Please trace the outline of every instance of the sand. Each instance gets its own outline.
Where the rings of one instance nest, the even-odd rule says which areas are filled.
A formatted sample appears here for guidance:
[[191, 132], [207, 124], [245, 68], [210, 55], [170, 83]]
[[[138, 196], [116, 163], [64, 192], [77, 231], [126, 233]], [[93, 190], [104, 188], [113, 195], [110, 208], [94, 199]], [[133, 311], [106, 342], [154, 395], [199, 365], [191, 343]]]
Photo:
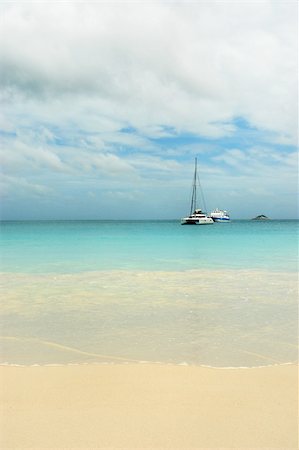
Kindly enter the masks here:
[[246, 369], [216, 369], [200, 367], [148, 364], [117, 364], [113, 365], [94, 365], [43, 367], [23, 367], [1, 366], [1, 449], [185, 449], [231, 448], [244, 449], [298, 449], [297, 419], [298, 366], [288, 365]]

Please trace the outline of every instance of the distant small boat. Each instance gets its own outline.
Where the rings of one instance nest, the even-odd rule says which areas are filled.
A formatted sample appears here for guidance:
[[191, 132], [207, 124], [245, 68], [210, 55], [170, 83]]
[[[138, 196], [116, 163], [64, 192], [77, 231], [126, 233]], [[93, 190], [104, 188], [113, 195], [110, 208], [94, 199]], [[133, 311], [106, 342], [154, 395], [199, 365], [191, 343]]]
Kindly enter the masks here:
[[204, 203], [202, 190], [199, 181], [197, 171], [197, 158], [195, 158], [195, 166], [193, 182], [192, 195], [190, 213], [190, 215], [181, 219], [181, 225], [205, 225], [214, 223], [213, 219], [210, 217], [199, 208], [197, 206], [197, 188], [199, 188], [201, 193], [203, 203]]
[[221, 210], [217, 208], [211, 212], [210, 215], [214, 222], [228, 222], [230, 221], [230, 217], [228, 212], [224, 210]]

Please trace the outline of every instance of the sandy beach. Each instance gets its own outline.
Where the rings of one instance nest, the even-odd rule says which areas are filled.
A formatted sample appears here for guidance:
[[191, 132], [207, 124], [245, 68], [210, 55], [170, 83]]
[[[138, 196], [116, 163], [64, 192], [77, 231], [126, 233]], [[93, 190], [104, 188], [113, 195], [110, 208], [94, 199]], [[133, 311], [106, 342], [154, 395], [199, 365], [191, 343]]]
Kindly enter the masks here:
[[1, 449], [204, 449], [210, 448], [265, 449], [277, 448], [285, 450], [298, 448], [298, 402], [298, 366], [288, 365], [246, 369], [217, 369], [200, 367], [151, 364], [99, 365], [21, 367], [1, 366]]

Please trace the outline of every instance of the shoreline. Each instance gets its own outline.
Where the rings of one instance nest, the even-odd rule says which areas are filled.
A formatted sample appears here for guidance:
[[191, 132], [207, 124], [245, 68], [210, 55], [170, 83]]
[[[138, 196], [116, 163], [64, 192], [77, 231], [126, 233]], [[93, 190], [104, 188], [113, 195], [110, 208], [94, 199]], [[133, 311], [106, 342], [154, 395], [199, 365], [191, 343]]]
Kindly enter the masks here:
[[135, 360], [123, 361], [123, 362], [115, 360], [116, 361], [90, 362], [80, 362], [58, 363], [52, 363], [38, 364], [40, 363], [24, 364], [12, 363], [4, 362], [0, 363], [0, 368], [5, 367], [35, 368], [50, 367], [84, 367], [88, 366], [92, 367], [103, 366], [140, 366], [138, 365], [147, 366], [185, 367], [218, 370], [249, 370], [269, 368], [273, 367], [292, 366], [299, 366], [299, 361], [294, 361], [278, 363], [274, 363], [266, 365], [248, 366], [215, 366], [203, 364], [195, 364], [184, 362], [177, 363], [173, 362], [152, 361], [142, 360], [139, 361]]
[[298, 387], [298, 365], [290, 363], [256, 368], [211, 368], [199, 366], [152, 363], [88, 364], [52, 366], [0, 366], [1, 382], [1, 448], [6, 449], [125, 449], [170, 449], [193, 450], [212, 448], [296, 449], [298, 445], [298, 405], [297, 401]]
[[213, 274], [230, 274], [234, 272], [247, 275], [247, 274], [270, 275], [274, 274], [289, 275], [297, 274], [298, 270], [297, 265], [292, 267], [246, 266], [214, 266], [210, 266], [194, 267], [194, 265], [189, 267], [184, 266], [180, 267], [166, 267], [160, 268], [154, 267], [150, 268], [138, 267], [129, 267], [123, 268], [117, 267], [109, 268], [105, 267], [88, 270], [79, 270], [46, 271], [28, 270], [24, 271], [18, 270], [5, 270], [1, 267], [0, 275], [4, 277], [14, 276], [19, 277], [23, 277], [27, 276], [44, 278], [51, 277], [60, 277], [85, 276], [119, 274], [150, 275], [162, 275], [189, 274], [191, 275], [196, 274], [206, 275]]

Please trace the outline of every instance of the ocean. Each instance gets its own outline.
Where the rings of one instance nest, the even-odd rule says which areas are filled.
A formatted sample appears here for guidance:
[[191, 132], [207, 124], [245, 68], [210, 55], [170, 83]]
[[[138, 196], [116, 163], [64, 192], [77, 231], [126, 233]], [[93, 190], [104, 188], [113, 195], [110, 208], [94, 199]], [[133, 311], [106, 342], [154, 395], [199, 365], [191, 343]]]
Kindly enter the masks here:
[[42, 364], [84, 364], [146, 362], [199, 365], [218, 367], [250, 367], [290, 363], [297, 360], [298, 343], [298, 220], [247, 221], [234, 220], [229, 223], [206, 226], [181, 226], [178, 221], [9, 221], [1, 223], [2, 312], [1, 317], [1, 363], [25, 365]]

